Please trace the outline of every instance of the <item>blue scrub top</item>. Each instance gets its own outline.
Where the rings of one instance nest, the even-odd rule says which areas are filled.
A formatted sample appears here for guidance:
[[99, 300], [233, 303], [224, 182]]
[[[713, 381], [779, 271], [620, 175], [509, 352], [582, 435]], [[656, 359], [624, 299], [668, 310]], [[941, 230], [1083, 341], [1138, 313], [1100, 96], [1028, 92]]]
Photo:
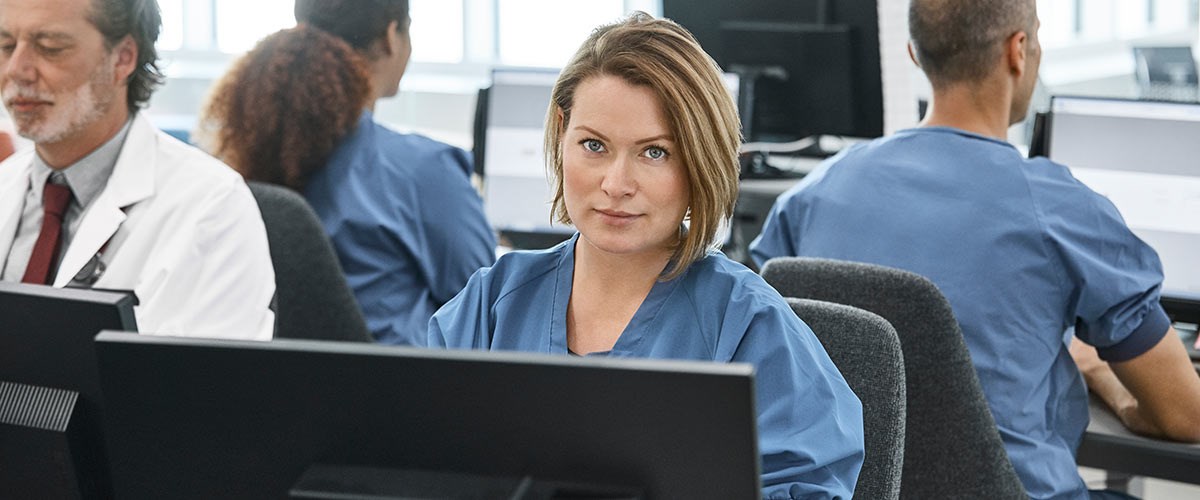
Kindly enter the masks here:
[[962, 328], [976, 370], [1009, 455], [1029, 495], [1034, 498], [1087, 498], [1086, 488], [1077, 471], [1074, 455], [1088, 421], [1086, 388], [1068, 350], [1071, 333], [1095, 347], [1108, 360], [1128, 360], [1152, 348], [1168, 329], [1169, 321], [1158, 302], [1162, 273], [1158, 255], [1129, 231], [1113, 204], [1072, 177], [1067, 168], [1043, 158], [1028, 160], [1007, 143], [956, 129], [933, 127], [908, 130], [851, 149], [827, 161], [777, 201], [751, 251], [758, 265], [776, 256], [807, 256], [866, 262], [909, 270], [931, 279], [947, 297]]
[[427, 323], [434, 312], [457, 293], [476, 270], [494, 263], [495, 236], [483, 213], [481, 198], [470, 183], [471, 161], [464, 151], [419, 135], [399, 134], [374, 122], [369, 110], [360, 119], [356, 129], [339, 144], [324, 168], [313, 174], [303, 193], [320, 218], [338, 256], [349, 285], [363, 311], [368, 328], [379, 343], [425, 345]]
[[[592, 355], [753, 363], [755, 367], [759, 434], [764, 498], [850, 498], [864, 458], [862, 407], [810, 329], [797, 317], [778, 293], [753, 272], [717, 253], [711, 253], [674, 280], [656, 283], [610, 351]], [[473, 276], [463, 291], [434, 315], [429, 325], [429, 346], [567, 354], [566, 311], [572, 289], [576, 236], [549, 250], [509, 253]]]

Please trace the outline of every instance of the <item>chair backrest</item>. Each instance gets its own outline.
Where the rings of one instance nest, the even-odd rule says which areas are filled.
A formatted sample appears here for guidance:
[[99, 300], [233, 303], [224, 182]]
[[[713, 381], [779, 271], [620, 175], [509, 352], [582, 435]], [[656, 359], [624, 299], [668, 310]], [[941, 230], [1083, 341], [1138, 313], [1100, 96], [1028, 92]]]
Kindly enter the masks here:
[[876, 265], [823, 259], [787, 257], [768, 261], [762, 271], [763, 278], [786, 297], [807, 298], [849, 305], [870, 311], [883, 317], [895, 328], [902, 347], [906, 381], [907, 417], [901, 493], [902, 498], [1028, 498], [1010, 462], [982, 391], [960, 328], [949, 303], [933, 283], [914, 273]]
[[905, 439], [906, 393], [903, 357], [897, 333], [887, 321], [875, 314], [855, 307], [816, 300], [788, 298], [788, 303], [796, 313], [813, 331], [863, 406], [865, 445], [865, 458], [854, 494], [856, 498], [888, 500], [899, 499]]
[[247, 182], [259, 206], [266, 229], [276, 279], [276, 338], [290, 338], [371, 342], [371, 338], [360, 309], [346, 281], [338, 260], [317, 216], [301, 195], [284, 187], [258, 182]]

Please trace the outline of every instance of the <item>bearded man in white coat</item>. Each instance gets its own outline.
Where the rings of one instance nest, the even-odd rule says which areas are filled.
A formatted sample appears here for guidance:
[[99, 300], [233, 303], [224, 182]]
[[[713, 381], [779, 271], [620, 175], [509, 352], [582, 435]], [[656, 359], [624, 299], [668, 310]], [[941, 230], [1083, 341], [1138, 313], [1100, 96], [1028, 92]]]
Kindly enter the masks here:
[[18, 153], [0, 165], [0, 280], [133, 291], [141, 302], [134, 312], [142, 333], [270, 340], [275, 319], [269, 307], [274, 291], [274, 278], [264, 226], [257, 205], [242, 178], [227, 166], [155, 129], [139, 109], [146, 105], [155, 87], [162, 82], [154, 46], [162, 22], [155, 0], [0, 0], [0, 90], [18, 134], [34, 142], [35, 148]]

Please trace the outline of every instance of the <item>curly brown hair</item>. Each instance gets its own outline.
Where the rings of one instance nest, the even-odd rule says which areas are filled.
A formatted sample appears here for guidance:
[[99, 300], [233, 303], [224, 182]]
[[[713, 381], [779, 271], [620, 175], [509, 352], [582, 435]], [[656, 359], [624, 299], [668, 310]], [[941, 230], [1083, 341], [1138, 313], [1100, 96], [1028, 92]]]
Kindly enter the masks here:
[[370, 82], [366, 61], [346, 42], [319, 29], [302, 25], [275, 33], [265, 38], [233, 65], [232, 69], [216, 83], [202, 112], [196, 137], [199, 144], [242, 174], [246, 179], [284, 185], [301, 191], [313, 172], [323, 167], [339, 141], [354, 129], [370, 98]]

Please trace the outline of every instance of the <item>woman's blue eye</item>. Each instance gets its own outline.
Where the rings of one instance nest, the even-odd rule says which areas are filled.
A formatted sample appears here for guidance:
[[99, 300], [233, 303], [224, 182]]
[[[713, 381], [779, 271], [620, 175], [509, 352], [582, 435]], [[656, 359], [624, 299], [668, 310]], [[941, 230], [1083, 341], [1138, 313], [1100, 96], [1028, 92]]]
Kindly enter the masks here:
[[599, 153], [604, 151], [604, 146], [600, 141], [592, 139], [587, 139], [581, 142], [587, 151], [595, 153]]
[[645, 153], [646, 157], [652, 160], [660, 160], [665, 158], [668, 156], [668, 152], [664, 148], [653, 146], [646, 149]]

